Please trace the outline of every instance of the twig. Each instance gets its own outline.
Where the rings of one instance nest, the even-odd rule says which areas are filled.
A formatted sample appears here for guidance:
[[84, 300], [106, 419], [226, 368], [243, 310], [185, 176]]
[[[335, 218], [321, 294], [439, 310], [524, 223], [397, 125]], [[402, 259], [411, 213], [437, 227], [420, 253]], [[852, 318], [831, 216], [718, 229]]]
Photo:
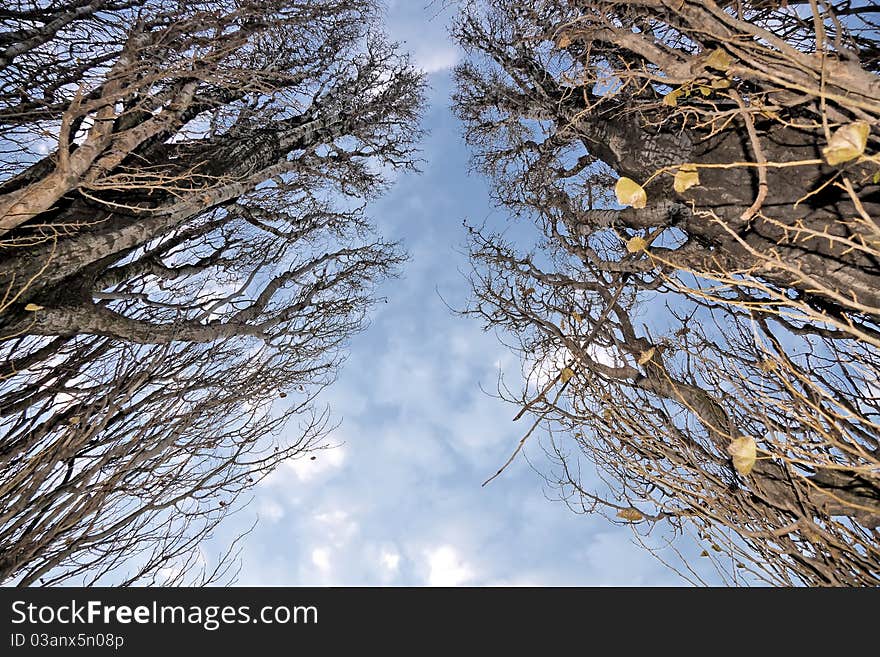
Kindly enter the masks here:
[[760, 166], [758, 167], [759, 189], [753, 204], [741, 214], [740, 219], [744, 221], [749, 222], [757, 214], [766, 198], [768, 191], [768, 187], [766, 169], [767, 160], [759, 140], [755, 129], [754, 122], [741, 97], [736, 90], [731, 89], [729, 92], [730, 97], [735, 101], [740, 108], [750, 139], [755, 156], [756, 161]]

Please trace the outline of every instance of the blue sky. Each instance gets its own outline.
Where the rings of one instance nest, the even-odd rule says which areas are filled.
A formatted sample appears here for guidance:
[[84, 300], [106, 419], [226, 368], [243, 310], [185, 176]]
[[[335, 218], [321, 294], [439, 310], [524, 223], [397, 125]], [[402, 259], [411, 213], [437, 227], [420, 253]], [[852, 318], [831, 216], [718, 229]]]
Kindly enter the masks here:
[[[411, 257], [401, 277], [383, 287], [389, 303], [376, 306], [371, 327], [352, 341], [349, 358], [337, 382], [322, 396], [342, 424], [330, 437], [339, 447], [284, 465], [256, 488], [252, 504], [225, 523], [217, 538], [222, 540], [260, 520], [245, 545], [239, 585], [676, 585], [684, 582], [632, 541], [631, 530], [613, 525], [601, 517], [578, 516], [550, 498], [554, 494], [523, 457], [485, 489], [480, 484], [504, 462], [528, 426], [511, 421], [517, 410], [481, 391], [494, 389], [500, 367], [507, 376], [518, 377], [519, 365], [492, 333], [483, 333], [478, 323], [452, 314], [445, 303], [462, 308], [468, 293], [462, 220], [502, 225], [507, 219], [488, 201], [486, 181], [468, 172], [468, 153], [460, 137], [460, 127], [450, 112], [451, 68], [461, 56], [446, 35], [447, 16], [416, 2], [387, 2], [390, 38], [403, 42], [430, 77], [430, 104], [423, 127], [430, 131], [423, 144], [423, 173], [401, 176], [388, 195], [372, 205], [369, 212], [383, 237], [401, 240]], [[534, 443], [525, 451], [538, 469], [545, 465], [540, 447]]]

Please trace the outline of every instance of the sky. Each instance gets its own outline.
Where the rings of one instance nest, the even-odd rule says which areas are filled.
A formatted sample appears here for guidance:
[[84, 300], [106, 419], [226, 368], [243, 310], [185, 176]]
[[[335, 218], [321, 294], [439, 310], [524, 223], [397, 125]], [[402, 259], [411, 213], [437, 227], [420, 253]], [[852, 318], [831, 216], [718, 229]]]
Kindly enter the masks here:
[[387, 302], [376, 305], [370, 327], [351, 341], [349, 357], [336, 383], [321, 396], [341, 423], [329, 440], [339, 446], [283, 465], [255, 488], [253, 502], [223, 524], [217, 535], [218, 544], [260, 520], [245, 543], [237, 585], [398, 586], [665, 586], [687, 583], [633, 541], [630, 528], [613, 525], [603, 517], [577, 515], [556, 500], [538, 472], [547, 463], [538, 443], [529, 444], [522, 457], [486, 488], [480, 485], [505, 462], [527, 428], [524, 420], [512, 422], [517, 409], [483, 392], [494, 389], [500, 369], [508, 376], [519, 376], [519, 363], [492, 333], [484, 333], [478, 321], [455, 315], [448, 306], [463, 308], [468, 296], [464, 221], [502, 226], [507, 218], [489, 202], [486, 180], [468, 171], [468, 156], [459, 125], [450, 112], [451, 70], [461, 55], [445, 33], [449, 15], [423, 5], [427, 0], [387, 1], [387, 33], [406, 48], [430, 78], [429, 108], [426, 113], [422, 173], [401, 175], [389, 193], [368, 208], [381, 236], [402, 241], [410, 256], [401, 276], [380, 289]]

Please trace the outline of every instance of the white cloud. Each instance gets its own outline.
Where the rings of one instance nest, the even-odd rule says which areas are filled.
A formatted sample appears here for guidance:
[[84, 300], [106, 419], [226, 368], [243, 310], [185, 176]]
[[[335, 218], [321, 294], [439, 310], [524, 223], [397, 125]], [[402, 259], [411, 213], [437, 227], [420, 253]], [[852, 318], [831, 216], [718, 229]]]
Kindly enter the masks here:
[[536, 392], [543, 391], [550, 381], [556, 377], [562, 369], [572, 364], [573, 359], [571, 353], [567, 348], [562, 347], [557, 349], [551, 354], [541, 357], [539, 361], [535, 363], [530, 372], [528, 383], [529, 389]]
[[298, 483], [307, 483], [326, 478], [332, 472], [341, 468], [346, 461], [347, 453], [345, 446], [341, 445], [330, 449], [307, 453], [300, 457], [286, 461], [267, 477], [263, 484], [271, 486], [283, 486], [294, 481]]
[[87, 138], [90, 130], [94, 123], [94, 116], [90, 114], [83, 118], [79, 128], [74, 136], [73, 142], [81, 146]]
[[399, 569], [401, 556], [398, 552], [389, 550], [382, 550], [380, 557], [380, 563], [382, 567], [390, 573], [396, 573]]
[[322, 547], [317, 547], [312, 550], [311, 557], [312, 564], [325, 574], [331, 570], [330, 553], [328, 548]]
[[429, 586], [460, 586], [473, 579], [474, 573], [471, 567], [461, 559], [454, 547], [446, 545], [431, 549], [425, 553], [429, 570], [427, 581]]
[[591, 358], [600, 363], [610, 367], [615, 367], [624, 364], [618, 360], [618, 352], [612, 348], [595, 345], [593, 345], [587, 350]]
[[412, 53], [415, 65], [429, 74], [450, 70], [460, 59], [459, 50], [448, 33], [447, 24], [453, 13], [439, 3], [417, 3], [409, 0], [405, 2], [392, 2], [388, 4], [387, 25], [391, 38], [402, 43], [403, 49]]
[[318, 530], [325, 540], [332, 542], [337, 547], [342, 547], [352, 538], [358, 533], [358, 523], [351, 518], [349, 513], [339, 509], [318, 513], [313, 516], [318, 526]]
[[267, 497], [260, 497], [258, 504], [257, 513], [259, 518], [267, 520], [271, 523], [275, 523], [284, 517], [285, 513], [284, 507], [275, 500]]
[[71, 407], [77, 403], [77, 399], [72, 395], [65, 392], [60, 392], [55, 395], [53, 402], [59, 412]]
[[437, 73], [451, 69], [459, 62], [459, 54], [458, 49], [450, 45], [444, 45], [442, 47], [428, 51], [421, 51], [417, 50], [415, 54], [415, 60], [416, 66], [428, 74]]

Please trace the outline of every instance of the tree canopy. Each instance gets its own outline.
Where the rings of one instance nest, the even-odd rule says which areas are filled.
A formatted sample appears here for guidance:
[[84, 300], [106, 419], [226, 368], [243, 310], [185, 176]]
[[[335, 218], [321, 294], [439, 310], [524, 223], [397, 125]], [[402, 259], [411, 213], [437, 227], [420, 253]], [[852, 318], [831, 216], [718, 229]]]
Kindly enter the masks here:
[[236, 499], [286, 458], [300, 457], [320, 445], [330, 425], [326, 411], [314, 405], [315, 395], [333, 380], [349, 337], [364, 327], [377, 283], [394, 274], [404, 258], [398, 246], [374, 235], [364, 205], [383, 191], [388, 170], [414, 168], [424, 85], [422, 76], [382, 33], [378, 6], [371, 0], [49, 0], [7, 3], [0, 16], [0, 391], [0, 579], [26, 585], [39, 582], [162, 583], [215, 581], [231, 574], [226, 564], [206, 567], [197, 546], [236, 505]]
[[604, 513], [615, 522], [631, 524], [637, 538], [696, 582], [702, 578], [668, 537], [687, 533], [698, 541], [724, 581], [853, 585], [880, 583], [880, 358], [880, 164], [876, 129], [880, 120], [880, 57], [877, 7], [855, 2], [782, 2], [505, 0], [464, 3], [453, 34], [469, 54], [458, 70], [455, 103], [478, 169], [491, 178], [496, 203], [539, 226], [542, 239], [530, 250], [482, 227], [471, 229], [474, 301], [466, 311], [507, 336], [522, 358], [525, 384], [499, 390], [535, 422], [523, 440], [540, 429], [551, 464], [547, 476], [575, 511]]

